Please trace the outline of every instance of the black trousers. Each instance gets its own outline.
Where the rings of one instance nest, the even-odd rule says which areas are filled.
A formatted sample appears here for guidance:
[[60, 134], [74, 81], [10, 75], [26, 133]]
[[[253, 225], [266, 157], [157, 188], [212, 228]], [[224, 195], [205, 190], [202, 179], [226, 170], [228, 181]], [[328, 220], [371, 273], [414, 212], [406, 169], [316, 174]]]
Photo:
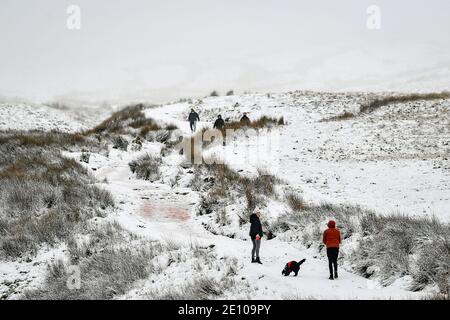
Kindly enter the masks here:
[[333, 268], [334, 270], [334, 275], [336, 275], [338, 270], [337, 260], [338, 258], [339, 252], [339, 248], [327, 248], [327, 255], [329, 264], [329, 268], [330, 276], [333, 276]]

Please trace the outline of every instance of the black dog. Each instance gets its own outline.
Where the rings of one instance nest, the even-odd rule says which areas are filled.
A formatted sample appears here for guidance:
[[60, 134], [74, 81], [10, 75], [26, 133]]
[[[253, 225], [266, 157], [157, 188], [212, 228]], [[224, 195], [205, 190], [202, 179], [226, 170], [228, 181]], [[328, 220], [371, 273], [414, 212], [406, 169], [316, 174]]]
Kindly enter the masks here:
[[294, 261], [292, 261], [288, 262], [282, 272], [282, 275], [287, 276], [292, 272], [294, 272], [294, 274], [296, 277], [299, 271], [301, 263], [302, 264], [307, 260], [305, 259], [302, 260], [298, 262]]

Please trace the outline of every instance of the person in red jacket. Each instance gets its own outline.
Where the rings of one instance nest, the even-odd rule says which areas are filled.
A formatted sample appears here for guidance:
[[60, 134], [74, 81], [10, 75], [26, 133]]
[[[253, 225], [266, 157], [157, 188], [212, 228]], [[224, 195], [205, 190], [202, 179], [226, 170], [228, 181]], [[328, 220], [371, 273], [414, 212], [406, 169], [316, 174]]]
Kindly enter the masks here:
[[[327, 223], [328, 229], [324, 231], [323, 236], [323, 242], [327, 249], [327, 255], [329, 264], [330, 280], [338, 279], [338, 270], [337, 261], [339, 253], [339, 246], [341, 242], [341, 237], [340, 232], [335, 226], [335, 221], [331, 220]], [[333, 266], [334, 268], [334, 277], [333, 274]]]

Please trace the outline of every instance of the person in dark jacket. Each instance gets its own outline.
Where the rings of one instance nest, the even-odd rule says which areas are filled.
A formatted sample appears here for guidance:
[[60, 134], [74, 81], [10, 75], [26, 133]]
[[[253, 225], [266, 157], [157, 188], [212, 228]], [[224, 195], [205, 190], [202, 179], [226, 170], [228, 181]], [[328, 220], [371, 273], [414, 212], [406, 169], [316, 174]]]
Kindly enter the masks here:
[[[328, 229], [324, 231], [323, 236], [323, 242], [327, 249], [327, 255], [329, 264], [330, 280], [338, 279], [338, 267], [337, 263], [339, 252], [339, 246], [341, 242], [341, 237], [340, 232], [335, 226], [335, 221], [331, 220], [327, 223]], [[333, 274], [333, 266], [334, 268], [334, 277]]]
[[190, 124], [190, 128], [192, 132], [195, 132], [196, 130], [196, 122], [199, 121], [200, 121], [198, 113], [195, 112], [194, 109], [191, 109], [191, 111], [188, 117], [188, 120]]
[[248, 118], [247, 113], [244, 113], [241, 119], [240, 120], [241, 123], [245, 125], [249, 125], [250, 123], [250, 119]]
[[215, 122], [213, 126], [214, 130], [215, 129], [221, 130], [224, 126], [225, 124], [224, 120], [223, 120], [221, 115], [218, 115], [218, 117]]
[[[252, 263], [257, 263], [262, 264], [261, 260], [260, 262], [259, 252], [261, 241], [261, 239], [263, 236], [262, 226], [260, 220], [261, 213], [257, 208], [252, 215], [250, 217], [250, 223], [251, 223], [249, 235], [250, 235], [253, 244], [252, 253]], [[255, 257], [256, 254], [256, 259]]]

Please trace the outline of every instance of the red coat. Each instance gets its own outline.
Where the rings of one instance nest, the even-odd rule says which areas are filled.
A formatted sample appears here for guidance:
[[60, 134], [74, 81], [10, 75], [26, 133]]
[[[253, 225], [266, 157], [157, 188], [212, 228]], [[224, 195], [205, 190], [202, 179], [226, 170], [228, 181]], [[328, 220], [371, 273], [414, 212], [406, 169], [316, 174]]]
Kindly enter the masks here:
[[326, 246], [328, 248], [339, 248], [339, 244], [341, 243], [341, 239], [340, 232], [339, 230], [335, 228], [335, 222], [331, 220], [328, 224], [328, 229], [324, 231], [323, 236], [323, 242]]

